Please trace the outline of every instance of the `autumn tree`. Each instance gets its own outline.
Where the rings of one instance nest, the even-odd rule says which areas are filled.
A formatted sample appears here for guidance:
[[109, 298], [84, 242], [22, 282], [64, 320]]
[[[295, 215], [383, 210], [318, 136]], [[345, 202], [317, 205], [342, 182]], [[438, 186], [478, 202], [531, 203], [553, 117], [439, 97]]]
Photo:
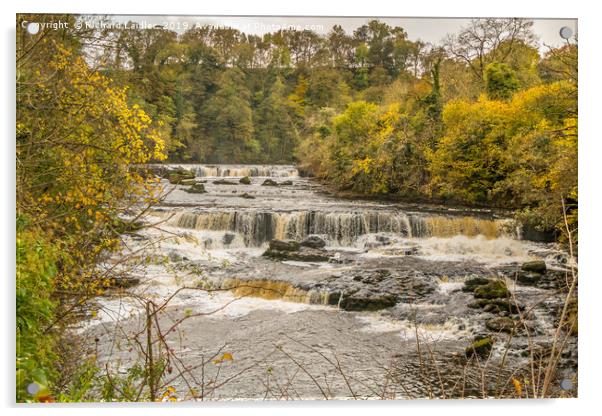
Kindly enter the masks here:
[[512, 55], [518, 45], [525, 44], [530, 45], [534, 40], [534, 35], [532, 31], [533, 21], [519, 18], [509, 18], [505, 19], [497, 18], [474, 19], [457, 34], [449, 36], [446, 42], [446, 48], [451, 57], [465, 64], [478, 80], [483, 80], [485, 68], [488, 64], [495, 61], [505, 63]]
[[486, 86], [486, 91], [489, 98], [493, 100], [504, 100], [509, 99], [512, 95], [519, 87], [519, 82], [514, 71], [507, 65], [498, 62], [493, 62], [485, 67], [484, 79]]
[[240, 163], [252, 158], [259, 150], [257, 141], [254, 136], [254, 129], [250, 104], [250, 93], [244, 82], [245, 75], [239, 68], [230, 68], [221, 74], [217, 83], [215, 92], [201, 109], [200, 121], [203, 125], [204, 133], [203, 143], [204, 147], [203, 151], [210, 157], [209, 161], [216, 162], [222, 162]]
[[[33, 380], [39, 384], [45, 398], [61, 388], [56, 384], [61, 360], [55, 353], [65, 327], [70, 325], [73, 309], [112, 285], [113, 278], [97, 266], [120, 247], [120, 234], [131, 229], [147, 207], [156, 202], [160, 191], [155, 180], [141, 174], [132, 166], [165, 159], [165, 143], [156, 124], [138, 105], [130, 105], [124, 88], [116, 87], [111, 80], [94, 70], [82, 56], [76, 33], [46, 29], [33, 38], [19, 25], [17, 55], [16, 185], [17, 239], [17, 400], [42, 400], [41, 396], [32, 397], [25, 389]], [[125, 220], [124, 212], [129, 212], [132, 217]], [[54, 16], [43, 16], [49, 21]]]

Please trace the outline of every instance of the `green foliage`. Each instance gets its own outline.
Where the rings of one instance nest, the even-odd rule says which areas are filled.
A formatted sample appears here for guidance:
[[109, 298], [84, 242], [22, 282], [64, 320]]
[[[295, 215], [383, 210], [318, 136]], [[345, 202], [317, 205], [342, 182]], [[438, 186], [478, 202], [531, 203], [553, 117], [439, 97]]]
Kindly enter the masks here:
[[519, 82], [514, 71], [507, 65], [498, 62], [489, 63], [485, 68], [484, 75], [486, 86], [486, 91], [489, 98], [493, 100], [506, 100], [510, 98], [514, 92], [518, 90], [519, 86]]
[[54, 365], [56, 357], [54, 351], [55, 337], [50, 333], [46, 332], [46, 328], [50, 325], [54, 318], [55, 303], [52, 298], [55, 277], [57, 272], [57, 254], [52, 246], [45, 241], [42, 233], [38, 230], [28, 230], [26, 217], [17, 217], [16, 268], [16, 312], [17, 316], [16, 329], [16, 363], [17, 393], [16, 397], [18, 402], [34, 400], [33, 396], [27, 392], [27, 386], [32, 383], [37, 383], [43, 391], [48, 391], [50, 380], [56, 376]]
[[500, 205], [521, 209], [517, 216], [526, 224], [533, 225], [542, 230], [556, 229], [564, 230], [562, 202], [568, 203], [567, 213], [576, 215], [577, 187], [577, 151], [576, 88], [574, 84], [565, 81], [533, 87], [515, 94], [511, 101], [493, 101], [482, 98], [475, 103], [460, 101], [448, 103], [444, 110], [445, 136], [438, 142], [437, 150], [430, 155], [433, 190], [438, 195], [463, 202]]
[[[56, 353], [66, 328], [73, 322], [74, 313], [90, 296], [101, 294], [110, 283], [110, 278], [98, 272], [97, 265], [120, 247], [120, 233], [124, 228], [123, 212], [156, 203], [158, 197], [157, 180], [140, 175], [131, 165], [163, 160], [166, 156], [161, 120], [154, 122], [139, 105], [129, 103], [125, 88], [119, 88], [108, 78], [92, 68], [82, 55], [72, 33], [50, 30], [44, 36], [37, 38], [26, 37], [20, 24], [17, 48], [17, 107], [16, 133], [17, 183], [16, 189], [17, 233], [16, 269], [17, 281], [17, 363], [17, 401], [54, 401], [68, 394], [58, 382], [63, 375], [62, 358]], [[155, 114], [174, 118], [175, 108], [171, 98], [161, 94], [158, 101], [162, 110]], [[33, 381], [41, 388], [33, 395], [28, 394], [27, 387]], [[79, 398], [88, 387], [83, 383], [72, 391]], [[153, 63], [141, 60], [136, 63], [142, 68]], [[161, 49], [151, 53], [160, 56]], [[53, 19], [43, 15], [40, 19]]]
[[447, 104], [443, 112], [443, 120], [445, 127], [445, 135], [438, 141], [436, 151], [429, 155], [432, 175], [431, 186], [436, 194], [444, 198], [462, 201], [474, 204], [495, 202], [493, 193], [496, 183], [504, 178], [506, 166], [507, 128], [511, 120], [511, 115], [503, 102], [482, 99], [475, 103], [460, 101], [454, 101]]
[[207, 161], [216, 162], [227, 160], [233, 163], [245, 162], [252, 160], [259, 151], [258, 143], [254, 136], [254, 129], [250, 104], [250, 93], [244, 83], [245, 74], [239, 68], [231, 68], [222, 73], [216, 84], [216, 91], [206, 103], [202, 109], [202, 123], [204, 131], [203, 143], [209, 156]]
[[[261, 144], [264, 161], [284, 163], [291, 162], [294, 148], [297, 146], [298, 134], [290, 114], [291, 110], [288, 103], [285, 91], [285, 86], [280, 77], [277, 77], [266, 97], [262, 102], [258, 111], [260, 120], [260, 124], [258, 136], [259, 143]], [[300, 104], [302, 99], [299, 97], [295, 103]]]

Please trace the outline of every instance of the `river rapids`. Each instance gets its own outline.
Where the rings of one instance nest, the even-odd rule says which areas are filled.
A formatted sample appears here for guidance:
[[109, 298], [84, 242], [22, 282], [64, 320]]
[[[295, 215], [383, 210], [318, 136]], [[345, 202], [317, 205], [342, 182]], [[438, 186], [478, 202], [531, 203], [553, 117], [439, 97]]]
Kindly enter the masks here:
[[[104, 267], [125, 270], [135, 284], [125, 290], [111, 290], [96, 299], [97, 310], [79, 330], [81, 336], [90, 336], [101, 367], [125, 376], [134, 362], [141, 359], [132, 337], [144, 328], [146, 299], [161, 308], [155, 324], [165, 332], [154, 349], [174, 354], [162, 379], [174, 389], [178, 400], [247, 400], [464, 397], [490, 397], [495, 393], [483, 393], [481, 373], [466, 371], [466, 347], [478, 336], [491, 336], [495, 340], [490, 356], [492, 377], [500, 373], [498, 364], [504, 356], [509, 372], [528, 363], [525, 352], [529, 342], [545, 347], [554, 335], [556, 314], [563, 298], [558, 294], [569, 268], [569, 257], [554, 244], [525, 241], [514, 221], [486, 211], [337, 198], [327, 192], [317, 181], [300, 176], [295, 166], [253, 165], [171, 165], [169, 169], [185, 168], [192, 171], [205, 193], [190, 193], [190, 184], [173, 184], [161, 179], [168, 195], [144, 220], [155, 226], [124, 236], [124, 253], [132, 257], [125, 265], [108, 262]], [[488, 328], [486, 323], [499, 315], [474, 306], [474, 294], [462, 290], [466, 280], [482, 277], [504, 280], [516, 301], [523, 305], [530, 330], [529, 336], [518, 330], [514, 336]], [[309, 236], [326, 244], [320, 251], [327, 258], [314, 261], [263, 256], [271, 240], [305, 241]], [[536, 285], [524, 285], [513, 278], [523, 262], [544, 260], [550, 277]], [[577, 362], [575, 351], [566, 358]], [[240, 183], [247, 176], [250, 184]]]

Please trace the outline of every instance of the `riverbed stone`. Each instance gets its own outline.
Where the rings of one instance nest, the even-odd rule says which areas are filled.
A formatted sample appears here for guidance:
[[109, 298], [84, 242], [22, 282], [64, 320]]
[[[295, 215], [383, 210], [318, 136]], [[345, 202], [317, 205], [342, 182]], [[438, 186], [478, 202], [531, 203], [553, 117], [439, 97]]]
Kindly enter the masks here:
[[264, 182], [260, 185], [263, 186], [278, 186], [278, 184], [277, 182], [273, 180], [268, 178], [269, 179], [264, 180]]
[[263, 253], [263, 256], [278, 260], [285, 261], [317, 262], [324, 262], [329, 261], [330, 257], [325, 250], [321, 250], [304, 247], [301, 249], [296, 251], [286, 250], [278, 250], [270, 248]]
[[195, 194], [199, 194], [206, 193], [206, 191], [204, 185], [200, 183], [195, 183], [189, 188], [185, 190], [186, 192]]
[[299, 244], [302, 246], [319, 249], [323, 248], [326, 246], [326, 242], [321, 238], [317, 236], [313, 235], [308, 237]]
[[225, 245], [228, 245], [232, 243], [236, 236], [236, 234], [230, 233], [225, 233], [222, 239], [222, 243]]
[[252, 183], [250, 178], [248, 177], [250, 176], [246, 176], [241, 178], [240, 178], [239, 182], [240, 184], [249, 185]]
[[269, 242], [269, 247], [271, 250], [284, 251], [298, 251], [302, 245], [300, 243], [294, 240], [282, 240], [274, 239]]
[[526, 271], [522, 270], [518, 272], [517, 277], [517, 281], [523, 284], [530, 285], [535, 285], [539, 283], [542, 277], [541, 273]]
[[466, 355], [468, 359], [474, 356], [478, 356], [480, 358], [487, 358], [492, 350], [493, 345], [493, 341], [491, 337], [485, 336], [477, 336], [474, 340], [466, 349]]
[[349, 311], [374, 311], [394, 306], [397, 300], [394, 294], [373, 292], [365, 289], [362, 289], [352, 294], [348, 295], [343, 294], [343, 296], [338, 303], [341, 309]]
[[224, 179], [220, 179], [212, 182], [214, 183], [212, 184], [219, 185], [236, 185], [236, 183], [232, 181]]
[[241, 198], [250, 199], [255, 199], [255, 197], [247, 193], [242, 193], [244, 194], [240, 195]]
[[193, 185], [197, 182], [196, 181], [195, 179], [183, 179], [179, 181], [180, 186], [181, 185]]
[[126, 289], [136, 286], [141, 283], [141, 279], [137, 277], [129, 276], [123, 276], [125, 277], [120, 277], [112, 279], [109, 286], [113, 288]]
[[188, 180], [196, 178], [195, 177], [195, 173], [184, 170], [179, 170], [177, 171], [168, 175], [168, 179], [171, 184], [181, 184], [183, 180]]
[[538, 273], [542, 274], [546, 272], [547, 268], [545, 261], [541, 260], [536, 260], [532, 261], [526, 262], [522, 264], [521, 269], [526, 272], [531, 272]]
[[491, 281], [490, 279], [483, 277], [474, 277], [465, 281], [465, 283], [461, 290], [464, 292], [474, 292], [477, 287], [486, 285], [490, 283]]
[[504, 298], [508, 296], [509, 292], [505, 283], [501, 280], [493, 280], [486, 284], [477, 286], [474, 291], [474, 295], [476, 298], [487, 299]]
[[281, 186], [289, 186], [293, 185], [293, 184], [292, 180], [286, 180], [278, 184]]
[[506, 298], [500, 298], [496, 299], [479, 299], [466, 305], [470, 308], [477, 309], [481, 308], [484, 312], [499, 313], [505, 312], [513, 314], [519, 313], [519, 312], [524, 310], [524, 305], [512, 301]]
[[510, 318], [506, 317], [496, 317], [486, 321], [485, 325], [487, 329], [496, 332], [504, 332], [511, 333], [515, 328], [515, 321]]

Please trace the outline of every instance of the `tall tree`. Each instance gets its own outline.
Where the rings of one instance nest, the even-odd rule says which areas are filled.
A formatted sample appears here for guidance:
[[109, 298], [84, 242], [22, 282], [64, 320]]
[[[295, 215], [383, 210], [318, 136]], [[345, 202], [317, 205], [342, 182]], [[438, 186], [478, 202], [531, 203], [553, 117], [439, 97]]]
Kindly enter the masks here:
[[226, 70], [221, 74], [216, 85], [217, 90], [208, 100], [201, 110], [200, 119], [204, 129], [203, 150], [205, 158], [209, 161], [217, 163], [222, 162], [241, 163], [253, 158], [258, 152], [258, 144], [254, 137], [254, 132], [251, 107], [250, 106], [250, 93], [245, 84], [245, 74], [239, 69], [235, 67]]
[[[495, 18], [471, 19], [469, 25], [463, 28], [458, 34], [449, 36], [446, 42], [446, 48], [450, 56], [466, 64], [478, 80], [483, 80], [485, 67], [490, 63], [494, 61], [505, 63], [519, 44], [532, 44], [535, 38], [532, 31], [533, 21], [519, 18], [509, 18], [505, 19]], [[504, 48], [499, 47], [504, 44]]]

